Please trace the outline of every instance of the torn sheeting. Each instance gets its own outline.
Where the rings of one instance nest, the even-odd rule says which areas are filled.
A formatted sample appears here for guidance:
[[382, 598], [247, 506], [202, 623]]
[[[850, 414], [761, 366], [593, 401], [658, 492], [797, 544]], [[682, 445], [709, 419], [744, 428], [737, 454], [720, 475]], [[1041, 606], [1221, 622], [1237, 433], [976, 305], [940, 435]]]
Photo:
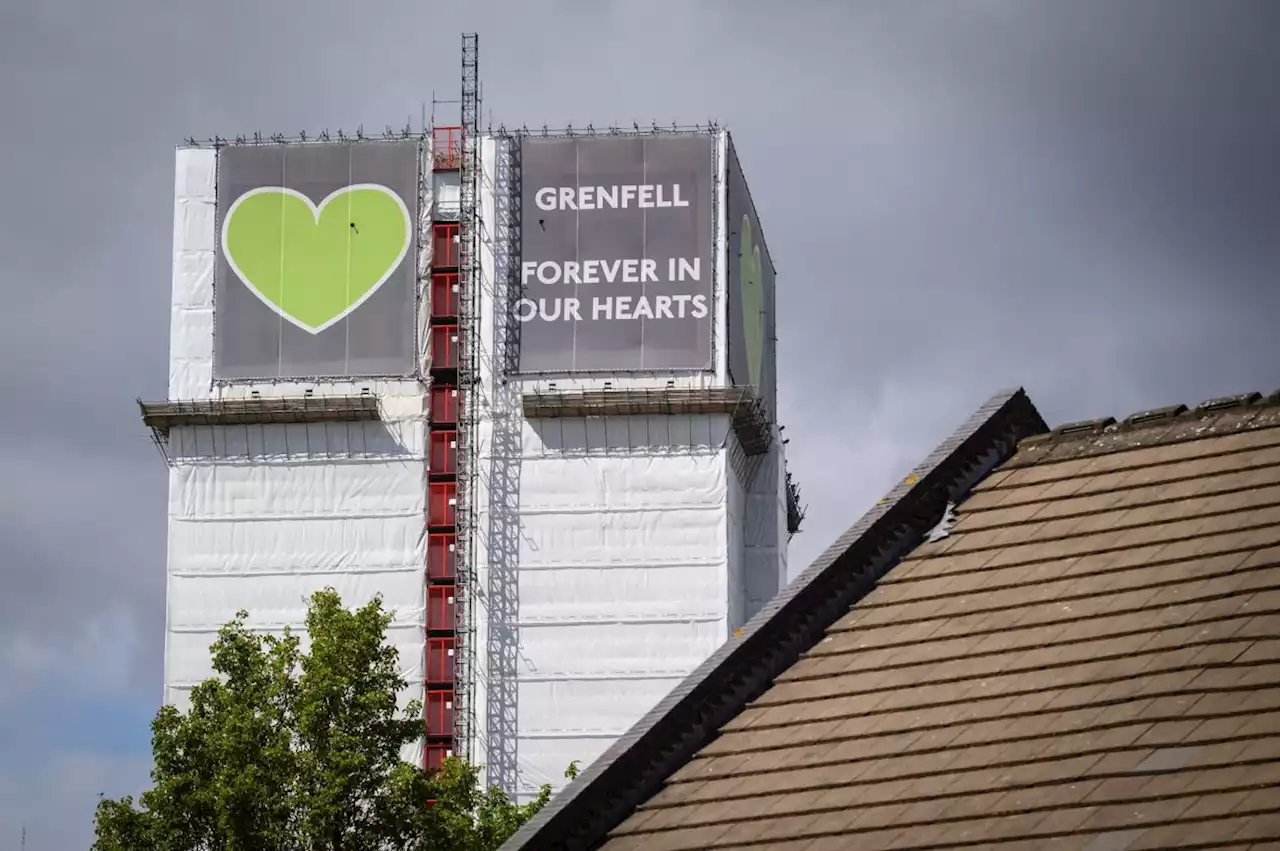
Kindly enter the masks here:
[[950, 536], [950, 530], [955, 521], [955, 511], [956, 505], [952, 502], [948, 502], [943, 515], [939, 522], [930, 532], [927, 539], [931, 543], [940, 541]]

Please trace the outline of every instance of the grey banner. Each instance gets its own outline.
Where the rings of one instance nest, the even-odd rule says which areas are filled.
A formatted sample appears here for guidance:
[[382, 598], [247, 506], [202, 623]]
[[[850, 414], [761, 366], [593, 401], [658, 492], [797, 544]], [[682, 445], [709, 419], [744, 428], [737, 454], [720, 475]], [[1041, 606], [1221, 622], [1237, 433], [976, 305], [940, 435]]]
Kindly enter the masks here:
[[419, 146], [416, 141], [325, 144], [230, 146], [219, 150], [217, 182], [217, 261], [215, 273], [215, 380], [399, 376], [415, 373]]
[[727, 162], [726, 190], [729, 296], [728, 310], [729, 368], [731, 383], [740, 386], [751, 386], [767, 403], [772, 416], [776, 416], [776, 375], [775, 272], [743, 172], [731, 142]]
[[704, 370], [712, 366], [714, 169], [714, 138], [710, 134], [523, 139], [521, 151], [521, 297], [514, 309], [520, 337], [519, 371], [529, 373]]

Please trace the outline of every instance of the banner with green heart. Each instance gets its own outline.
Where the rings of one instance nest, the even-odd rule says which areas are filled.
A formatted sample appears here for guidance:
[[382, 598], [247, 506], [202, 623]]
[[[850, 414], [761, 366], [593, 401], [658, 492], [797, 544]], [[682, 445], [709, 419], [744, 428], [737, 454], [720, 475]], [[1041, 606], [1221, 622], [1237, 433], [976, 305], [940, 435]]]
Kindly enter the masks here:
[[745, 347], [751, 385], [757, 389], [761, 387], [766, 322], [763, 265], [759, 246], [755, 240], [750, 217], [744, 214], [741, 219], [740, 230], [739, 270], [740, 296]]
[[394, 274], [411, 246], [413, 231], [411, 216], [403, 200], [388, 187], [377, 184], [355, 184], [333, 191], [317, 205], [300, 192], [289, 188], [266, 186], [253, 189], [238, 197], [224, 215], [221, 238], [223, 253], [232, 270], [259, 300], [289, 322], [315, 336], [355, 311]]
[[776, 412], [776, 366], [774, 340], [774, 321], [776, 277], [759, 219], [756, 213], [741, 165], [730, 141], [726, 169], [726, 214], [730, 245], [729, 282], [730, 290], [728, 372], [733, 384], [751, 386], [770, 411]]

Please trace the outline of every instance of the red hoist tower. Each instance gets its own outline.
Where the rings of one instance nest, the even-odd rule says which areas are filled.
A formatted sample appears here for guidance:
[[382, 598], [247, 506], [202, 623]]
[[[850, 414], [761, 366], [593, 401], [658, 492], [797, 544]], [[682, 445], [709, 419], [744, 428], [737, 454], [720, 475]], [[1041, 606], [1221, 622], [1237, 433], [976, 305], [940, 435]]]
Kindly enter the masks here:
[[429, 417], [427, 526], [428, 542], [427, 586], [426, 735], [423, 764], [432, 771], [449, 755], [468, 756], [473, 737], [474, 661], [476, 657], [474, 607], [477, 455], [476, 439], [479, 390], [479, 315], [480, 301], [477, 212], [480, 161], [478, 63], [478, 35], [465, 33], [462, 39], [460, 125], [432, 126], [433, 172], [458, 174], [459, 198], [456, 221], [450, 221], [437, 210], [433, 219], [433, 244], [429, 301]]

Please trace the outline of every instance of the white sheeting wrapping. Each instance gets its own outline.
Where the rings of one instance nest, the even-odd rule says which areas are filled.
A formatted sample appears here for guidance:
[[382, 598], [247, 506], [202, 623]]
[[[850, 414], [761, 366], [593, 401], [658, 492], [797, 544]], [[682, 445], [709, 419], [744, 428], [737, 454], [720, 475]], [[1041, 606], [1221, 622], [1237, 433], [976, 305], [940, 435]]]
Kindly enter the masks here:
[[[208, 649], [219, 627], [245, 608], [249, 626], [276, 635], [286, 626], [303, 633], [308, 596], [323, 587], [334, 587], [349, 607], [361, 606], [378, 594], [395, 616], [387, 637], [400, 653], [401, 674], [410, 685], [401, 696], [402, 703], [423, 698], [425, 601], [424, 468], [421, 459], [316, 460], [303, 456], [270, 463], [204, 463], [173, 466], [170, 476], [168, 610], [165, 663], [166, 701], [183, 706], [188, 688], [212, 675]], [[418, 759], [418, 744], [406, 748], [406, 758]], [[360, 423], [361, 429], [381, 429], [381, 423]]]
[[461, 197], [460, 173], [456, 171], [432, 172], [432, 184], [436, 218], [447, 220], [456, 220], [460, 209]]
[[520, 575], [520, 623], [528, 627], [567, 622], [578, 624], [603, 623], [613, 629], [639, 621], [699, 619], [718, 619], [724, 616], [720, 603], [724, 588], [723, 561], [705, 564], [663, 563], [601, 567], [589, 565], [551, 568], [522, 568]]
[[776, 549], [778, 582], [779, 591], [790, 583], [791, 575], [791, 568], [789, 560], [788, 501], [786, 477], [786, 446], [779, 439], [776, 444], [777, 457], [776, 462], [774, 523], [777, 529], [778, 545]]
[[302, 457], [313, 462], [328, 461], [335, 466], [381, 459], [422, 459], [425, 436], [420, 424], [411, 421], [383, 422], [382, 428], [367, 428], [356, 422], [264, 424], [218, 427], [185, 427], [171, 431], [169, 442], [169, 455], [178, 464], [206, 463], [255, 465]]
[[[682, 677], [675, 676], [662, 679], [637, 680], [616, 678], [602, 679], [521, 682], [519, 689], [520, 701], [519, 730], [522, 743], [528, 739], [615, 739], [626, 731], [641, 715], [655, 704], [677, 684]], [[567, 765], [545, 766], [545, 770], [559, 775]]]
[[[728, 507], [731, 476], [725, 444], [729, 418], [723, 416], [563, 419], [524, 424], [519, 472], [520, 546], [519, 550], [518, 791], [524, 799], [543, 783], [563, 786], [563, 770], [573, 759], [587, 765], [728, 638], [732, 595], [728, 570], [731, 533]], [[489, 730], [491, 737], [509, 732]]]
[[216, 152], [211, 149], [179, 149], [176, 156], [173, 273], [170, 344], [169, 399], [207, 399], [211, 394], [213, 359], [213, 285], [214, 277]]
[[[253, 629], [279, 635], [286, 625], [303, 636], [307, 598], [319, 588], [335, 587], [348, 607], [361, 606], [378, 594], [395, 616], [387, 637], [399, 652], [402, 675], [409, 683], [400, 700], [423, 699], [425, 602], [425, 427], [421, 386], [415, 381], [212, 385], [216, 154], [213, 150], [183, 149], [177, 153], [169, 398], [177, 400], [264, 395], [347, 395], [370, 391], [380, 398], [382, 421], [275, 425], [177, 427], [170, 432], [169, 554], [165, 662], [165, 701], [185, 708], [190, 688], [213, 674], [208, 650], [219, 628], [243, 608]], [[405, 748], [404, 758], [419, 762], [422, 748], [416, 743]]]
[[744, 577], [746, 606], [745, 617], [747, 621], [775, 596], [785, 582], [785, 498], [780, 499], [780, 485], [785, 475], [782, 459], [780, 441], [775, 440], [768, 453], [752, 460], [751, 473], [746, 483], [746, 510], [741, 532], [744, 560]]
[[[665, 679], [682, 676], [704, 661], [700, 649], [709, 646], [717, 647], [724, 641], [722, 619], [705, 616], [697, 618], [670, 618], [664, 621], [597, 623], [521, 624], [520, 678], [527, 682], [570, 680], [589, 682], [600, 680]], [[715, 600], [709, 594], [703, 600]]]
[[726, 493], [727, 553], [728, 624], [730, 630], [736, 630], [747, 621], [748, 603], [746, 585], [746, 559], [744, 526], [747, 521], [747, 494], [742, 480], [743, 456], [735, 453], [731, 455]]
[[[625, 416], [524, 421], [519, 408], [519, 392], [558, 392], [597, 388], [609, 380], [614, 388], [715, 385], [714, 376], [562, 377], [524, 380], [514, 386], [498, 381], [489, 365], [505, 362], [496, 349], [491, 321], [494, 287], [484, 286], [481, 334], [483, 384], [489, 391], [482, 408], [478, 554], [479, 588], [488, 588], [490, 565], [517, 564], [518, 618], [517, 705], [498, 723], [486, 709], [491, 690], [485, 652], [477, 654], [477, 719], [487, 725], [473, 759], [487, 764], [487, 749], [510, 751], [506, 736], [515, 736], [518, 796], [527, 801], [542, 783], [563, 787], [563, 771], [571, 761], [589, 764], [727, 639], [758, 608], [770, 585], [777, 591], [778, 537], [766, 531], [748, 539], [744, 530], [752, 523], [777, 526], [763, 495], [776, 493], [777, 465], [757, 458], [745, 471], [727, 415]], [[480, 269], [486, 281], [508, 281], [505, 253], [495, 254], [492, 228], [502, 228], [503, 213], [493, 199], [508, 190], [498, 143], [487, 139], [482, 147], [481, 240]], [[513, 509], [518, 513], [518, 544], [490, 534], [489, 523]], [[483, 644], [505, 631], [482, 606], [479, 635]], [[518, 423], [517, 446], [495, 449], [498, 430], [510, 431]], [[717, 339], [723, 340], [724, 310], [717, 310]], [[518, 548], [516, 555], [489, 550], [490, 545]], [[718, 297], [723, 299], [724, 269], [716, 277]]]
[[573, 758], [587, 765], [725, 640], [728, 632], [726, 469], [723, 454], [655, 456], [641, 451], [636, 457], [528, 458], [521, 463], [520, 488], [518, 753], [520, 797], [531, 795], [541, 783], [563, 784], [562, 771]]

